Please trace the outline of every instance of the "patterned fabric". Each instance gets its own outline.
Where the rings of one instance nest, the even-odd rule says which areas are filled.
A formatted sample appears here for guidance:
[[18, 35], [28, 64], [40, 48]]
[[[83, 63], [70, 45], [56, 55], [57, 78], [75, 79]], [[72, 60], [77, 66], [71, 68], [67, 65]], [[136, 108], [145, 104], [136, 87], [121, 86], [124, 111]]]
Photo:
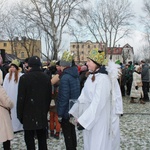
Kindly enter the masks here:
[[98, 51], [98, 49], [93, 49], [95, 50], [91, 50], [89, 54], [88, 58], [99, 64], [102, 64], [105, 58], [105, 53], [103, 52]]
[[72, 62], [73, 58], [73, 54], [69, 53], [71, 52], [65, 51], [62, 56], [61, 60], [68, 62]]
[[12, 60], [11, 64], [13, 64], [19, 67], [20, 63], [17, 59], [13, 59], [15, 60]]
[[60, 66], [68, 67], [72, 66], [73, 56], [73, 54], [69, 53], [71, 52], [65, 51], [62, 56], [62, 57], [60, 61]]

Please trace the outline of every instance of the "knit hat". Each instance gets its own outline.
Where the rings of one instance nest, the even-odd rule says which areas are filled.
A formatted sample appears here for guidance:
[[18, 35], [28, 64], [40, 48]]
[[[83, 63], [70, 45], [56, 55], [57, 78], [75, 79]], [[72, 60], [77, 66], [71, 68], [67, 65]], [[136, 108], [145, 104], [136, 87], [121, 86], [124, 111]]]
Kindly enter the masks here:
[[91, 59], [93, 62], [99, 65], [101, 65], [103, 62], [105, 58], [105, 53], [102, 51], [97, 50], [99, 49], [95, 49], [91, 50], [88, 57], [87, 58]]
[[69, 53], [71, 52], [65, 51], [62, 56], [61, 60], [60, 61], [60, 66], [69, 67], [67, 66], [72, 66], [73, 56], [73, 54]]
[[33, 56], [29, 58], [28, 63], [29, 67], [40, 67], [41, 66], [41, 62], [39, 57], [37, 56]]
[[10, 66], [14, 66], [18, 71], [20, 63], [17, 59], [16, 59], [12, 60], [12, 61], [10, 65]]

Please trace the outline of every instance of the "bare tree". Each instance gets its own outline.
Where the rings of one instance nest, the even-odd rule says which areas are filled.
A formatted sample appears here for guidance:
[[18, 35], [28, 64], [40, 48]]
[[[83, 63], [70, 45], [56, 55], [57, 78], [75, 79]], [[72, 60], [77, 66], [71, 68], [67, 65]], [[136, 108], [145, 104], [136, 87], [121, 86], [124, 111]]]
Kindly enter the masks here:
[[146, 59], [150, 59], [150, 4], [148, 0], [145, 0], [144, 3], [143, 12], [144, 10], [144, 17], [143, 15], [140, 19], [140, 22], [144, 25], [145, 33], [145, 38], [144, 36], [146, 43], [147, 41], [147, 44], [143, 46], [142, 50], [144, 53], [144, 58]]
[[17, 49], [18, 45], [21, 45], [22, 48], [23, 46], [26, 52], [28, 57], [30, 57], [34, 55], [35, 50], [41, 51], [42, 50], [36, 47], [37, 41], [38, 40], [40, 39], [40, 31], [37, 26], [27, 20], [28, 19], [20, 18], [21, 17], [17, 14], [19, 13], [13, 10], [15, 10], [13, 6], [10, 11], [5, 12], [5, 13], [3, 21], [3, 28], [2, 26], [3, 31], [2, 31], [5, 36], [5, 38], [9, 39], [11, 46], [11, 53], [16, 55], [16, 56], [21, 52], [19, 51], [21, 50]]
[[116, 43], [121, 39], [126, 36], [128, 36], [131, 30], [130, 31], [131, 23], [132, 19], [134, 16], [132, 12], [131, 3], [127, 0], [102, 0], [95, 3], [97, 4], [88, 8], [84, 8], [80, 16], [81, 24], [85, 26], [86, 26], [89, 31], [89, 32], [96, 40], [100, 42], [101, 41], [106, 44], [105, 51], [106, 52], [107, 51], [107, 47], [111, 47], [111, 48], [115, 47]]
[[78, 5], [80, 5], [84, 0], [41, 0], [29, 0], [30, 2], [31, 3], [22, 7], [24, 8], [20, 7], [20, 12], [22, 13], [22, 17], [26, 17], [32, 22], [33, 22], [43, 30], [50, 38], [52, 42], [52, 49], [53, 58], [56, 59], [57, 59], [58, 52], [59, 52], [62, 40], [62, 36], [64, 32], [66, 25], [72, 15], [77, 11]]
[[[140, 58], [142, 59], [149, 60], [150, 59], [150, 50], [148, 45], [143, 45], [140, 49], [139, 53], [140, 51]], [[149, 61], [149, 62], [150, 62], [150, 61]]]

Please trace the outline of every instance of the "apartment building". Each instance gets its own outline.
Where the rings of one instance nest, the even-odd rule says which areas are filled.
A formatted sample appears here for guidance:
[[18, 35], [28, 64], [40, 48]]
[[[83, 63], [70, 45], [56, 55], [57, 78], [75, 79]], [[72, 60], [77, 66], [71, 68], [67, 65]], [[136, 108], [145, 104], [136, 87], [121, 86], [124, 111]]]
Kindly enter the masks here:
[[34, 55], [41, 57], [41, 42], [40, 40], [28, 39], [26, 37], [22, 37], [20, 40], [17, 38], [16, 37], [13, 41], [9, 40], [0, 40], [0, 49], [6, 50], [5, 51], [5, 53], [14, 55], [20, 59], [23, 60], [28, 57], [30, 57]]
[[[105, 51], [105, 44], [101, 42], [100, 43], [98, 42], [93, 42], [89, 40], [85, 42], [71, 42], [70, 45], [70, 50], [73, 54], [74, 52], [75, 58], [75, 62], [80, 63], [85, 63], [87, 61], [87, 57], [90, 51], [90, 50], [95, 49], [99, 49], [101, 51]], [[127, 63], [129, 61], [133, 61], [133, 56], [134, 54], [133, 47], [131, 47], [128, 43], [126, 44], [122, 47], [118, 46], [111, 48], [112, 47], [108, 47], [106, 53], [106, 57], [107, 59], [110, 58], [111, 53], [112, 55], [112, 60], [114, 61], [119, 60], [124, 63]]]

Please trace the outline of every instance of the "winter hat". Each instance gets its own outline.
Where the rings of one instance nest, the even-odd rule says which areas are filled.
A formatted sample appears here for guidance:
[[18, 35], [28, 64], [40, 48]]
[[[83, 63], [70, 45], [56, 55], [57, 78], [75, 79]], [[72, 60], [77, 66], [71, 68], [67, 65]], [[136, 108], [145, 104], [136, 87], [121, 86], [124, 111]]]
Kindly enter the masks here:
[[12, 61], [10, 65], [11, 66], [9, 67], [14, 66], [18, 71], [19, 69], [20, 62], [16, 59], [12, 60]]
[[141, 67], [139, 65], [135, 65], [134, 67], [135, 71], [139, 71], [137, 70]]
[[71, 66], [72, 66], [73, 56], [73, 54], [67, 51], [65, 51], [62, 56], [62, 57], [60, 61], [60, 66], [66, 67]]
[[41, 62], [39, 57], [37, 56], [33, 56], [29, 58], [28, 62], [28, 66], [31, 67], [40, 67], [41, 66]]
[[105, 58], [105, 53], [102, 51], [97, 50], [99, 49], [95, 49], [91, 50], [88, 57], [86, 57], [92, 60], [92, 61], [98, 65], [101, 65], [103, 62]]

